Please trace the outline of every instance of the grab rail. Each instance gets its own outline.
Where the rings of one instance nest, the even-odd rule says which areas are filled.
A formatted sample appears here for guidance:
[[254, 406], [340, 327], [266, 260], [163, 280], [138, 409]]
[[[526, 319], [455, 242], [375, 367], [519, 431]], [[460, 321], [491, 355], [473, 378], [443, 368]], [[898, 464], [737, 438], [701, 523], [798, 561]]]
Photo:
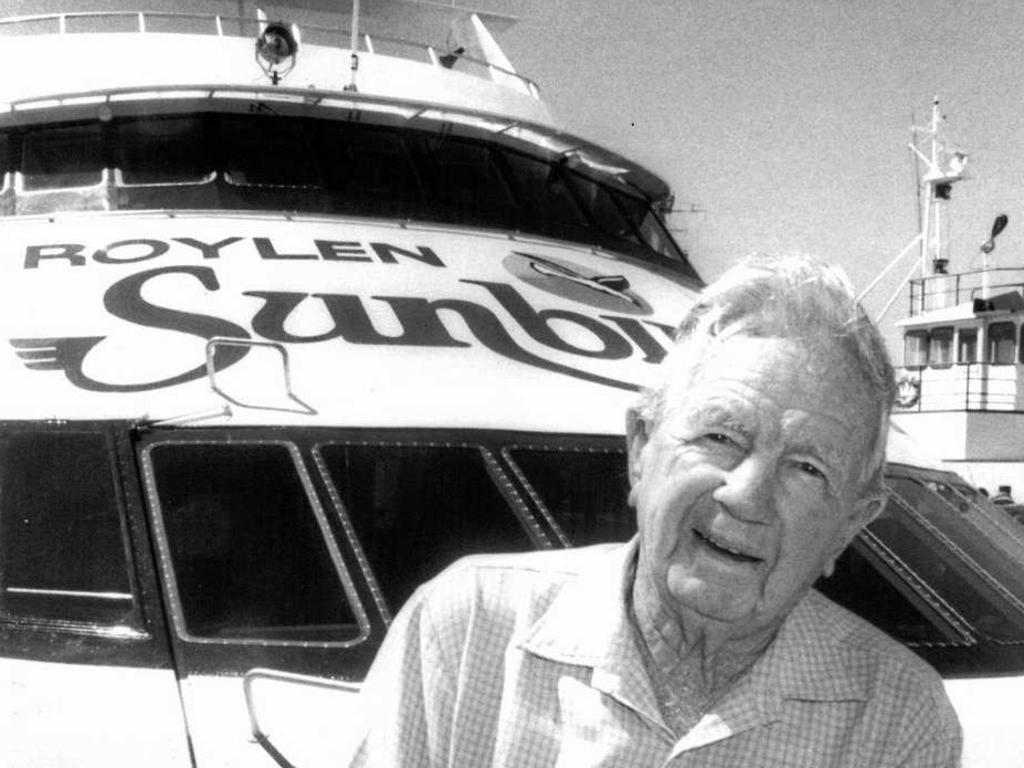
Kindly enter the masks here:
[[[259, 20], [249, 18], [167, 11], [78, 11], [58, 13], [14, 16], [0, 19], [0, 34], [80, 34], [100, 32], [133, 33], [174, 32], [174, 29], [155, 29], [162, 26], [159, 22], [174, 22], [170, 26], [188, 25], [186, 32], [193, 34], [207, 34], [222, 37], [255, 37], [259, 31]], [[388, 54], [442, 68], [446, 67], [434, 46], [422, 42], [364, 32], [360, 36], [362, 45], [360, 52], [380, 55], [375, 44], [384, 43], [396, 49]], [[516, 72], [484, 60], [463, 53], [458, 56], [458, 61], [474, 66], [461, 68], [463, 72], [475, 75], [474, 67], [483, 68], [491, 80], [507, 77], [517, 81], [536, 99], [540, 99], [540, 89], [534, 81]], [[304, 36], [313, 35], [319, 44], [348, 50], [348, 31], [342, 26], [303, 25], [301, 29]], [[88, 29], [75, 30], [76, 22], [87, 22], [102, 21]], [[113, 22], [118, 19], [128, 22], [119, 30]], [[190, 22], [201, 22], [194, 29]], [[404, 55], [400, 51], [409, 51], [411, 55]]]

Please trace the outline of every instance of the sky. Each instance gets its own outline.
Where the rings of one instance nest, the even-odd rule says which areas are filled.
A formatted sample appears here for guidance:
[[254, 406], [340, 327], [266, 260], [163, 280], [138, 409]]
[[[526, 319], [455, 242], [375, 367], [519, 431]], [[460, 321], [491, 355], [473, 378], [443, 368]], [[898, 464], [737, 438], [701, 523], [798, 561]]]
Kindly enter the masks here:
[[[683, 0], [611, 1], [527, 0], [505, 3], [521, 20], [498, 37], [517, 70], [538, 82], [544, 97], [565, 127], [644, 164], [672, 184], [679, 209], [698, 208], [703, 212], [674, 214], [671, 222], [701, 275], [711, 280], [739, 257], [752, 252], [804, 252], [841, 264], [861, 290], [905, 247], [918, 231], [914, 171], [908, 147], [911, 124], [925, 125], [936, 95], [946, 116], [946, 137], [969, 154], [969, 179], [954, 188], [950, 222], [951, 269], [965, 270], [979, 265], [979, 250], [997, 213], [1008, 213], [1010, 223], [994, 253], [999, 266], [1011, 266], [1024, 255], [1024, 132], [1019, 129], [1024, 108], [1024, 4], [1002, 0], [959, 2], [951, 0], [759, 0], [754, 2]], [[864, 300], [875, 317], [915, 263], [909, 256]], [[891, 323], [906, 312], [905, 291], [887, 315], [882, 327], [892, 335]]]

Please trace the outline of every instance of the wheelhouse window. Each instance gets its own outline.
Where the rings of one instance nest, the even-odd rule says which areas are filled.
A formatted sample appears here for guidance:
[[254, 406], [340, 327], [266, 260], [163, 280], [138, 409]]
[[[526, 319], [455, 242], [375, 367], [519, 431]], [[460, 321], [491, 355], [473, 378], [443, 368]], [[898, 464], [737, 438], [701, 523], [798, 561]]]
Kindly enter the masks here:
[[525, 551], [537, 546], [488, 472], [481, 450], [475, 447], [322, 444], [316, 449], [390, 608], [396, 612], [418, 585], [436, 574], [459, 557], [470, 553]]
[[309, 188], [322, 187], [310, 143], [309, 132], [302, 121], [262, 116], [226, 116], [219, 121], [222, 143], [226, 151], [225, 176], [228, 183], [240, 186], [287, 187]]
[[[38, 214], [78, 207], [89, 210], [201, 209], [252, 210], [383, 217], [499, 229], [559, 238], [648, 258], [664, 259], [692, 278], [698, 278], [646, 197], [625, 187], [617, 178], [586, 167], [572, 168], [565, 157], [528, 154], [488, 134], [467, 137], [442, 130], [264, 113], [256, 103], [250, 113], [197, 113], [134, 117], [42, 127], [10, 128], [0, 134], [18, 148], [14, 170], [22, 172], [25, 191], [55, 193], [94, 185], [93, 196], [85, 203], [66, 194], [38, 195], [9, 207], [11, 212]], [[99, 184], [109, 168], [110, 188]]]
[[147, 451], [158, 500], [159, 544], [172, 569], [175, 618], [186, 636], [199, 639], [280, 641], [345, 641], [357, 638], [360, 630], [345, 584], [347, 577], [323, 513], [299, 471], [298, 458], [288, 445], [273, 443], [205, 443], [173, 442], [155, 444]]
[[552, 517], [569, 542], [579, 545], [628, 540], [636, 531], [635, 513], [629, 507], [626, 457], [622, 450], [589, 451], [577, 450], [556, 450], [540, 448], [513, 448], [505, 450], [506, 457], [536, 493], [535, 501], [541, 509]]
[[[883, 513], [869, 527], [903, 563], [926, 582], [976, 631], [994, 640], [1021, 642], [1024, 638], [1024, 605], [1019, 598], [1024, 592], [1024, 546], [1020, 537], [1005, 536], [993, 514], [968, 500], [944, 482], [919, 475], [908, 474], [886, 477], [893, 498]], [[955, 542], [959, 551], [952, 550], [946, 542]]]
[[1016, 327], [1012, 322], [1000, 322], [991, 324], [988, 328], [988, 361], [995, 364], [1011, 364], [1015, 361]]
[[947, 367], [953, 363], [953, 339], [954, 329], [950, 326], [932, 328], [929, 336], [928, 357], [928, 364], [933, 367]]
[[977, 347], [977, 329], [971, 328], [959, 328], [957, 331], [957, 362], [965, 364], [978, 362]]
[[43, 431], [10, 433], [0, 437], [0, 585], [0, 611], [4, 617], [25, 617], [63, 622], [111, 625], [128, 624], [134, 606], [126, 539], [111, 444], [104, 433]]
[[24, 188], [29, 191], [90, 186], [100, 183], [104, 166], [102, 125], [96, 123], [70, 126], [35, 128], [26, 131], [21, 137], [22, 147], [20, 168], [24, 179]]
[[205, 121], [196, 116], [142, 118], [117, 123], [119, 166], [123, 183], [129, 185], [194, 184], [212, 180], [215, 171], [212, 162], [206, 155], [207, 136], [205, 130]]
[[922, 367], [928, 364], [928, 332], [924, 330], [916, 330], [905, 333], [904, 338], [904, 365], [907, 367]]

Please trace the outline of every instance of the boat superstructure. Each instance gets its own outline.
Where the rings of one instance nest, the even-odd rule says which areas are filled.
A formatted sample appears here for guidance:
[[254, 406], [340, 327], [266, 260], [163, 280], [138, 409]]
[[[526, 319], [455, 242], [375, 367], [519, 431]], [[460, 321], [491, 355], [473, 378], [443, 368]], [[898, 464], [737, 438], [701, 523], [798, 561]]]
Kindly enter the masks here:
[[[395, 610], [416, 585], [459, 555], [471, 552], [567, 546], [571, 541], [629, 536], [620, 443], [624, 410], [659, 362], [701, 281], [662, 223], [670, 189], [656, 174], [556, 126], [534, 83], [514, 71], [487, 27], [510, 20], [430, 3], [376, 2], [312, 22], [295, 15], [85, 11], [0, 19], [0, 46], [20, 71], [0, 84], [0, 302], [2, 403], [0, 407], [0, 667], [5, 765], [274, 765], [279, 755], [262, 737], [267, 727], [315, 765], [337, 762], [356, 689]], [[432, 30], [413, 41], [374, 29], [390, 15], [401, 26]], [[574, 515], [566, 500], [583, 493], [591, 500], [585, 514]], [[330, 680], [336, 688], [296, 687], [295, 676]], [[315, 692], [346, 693], [323, 707]]]
[[923, 151], [916, 149], [923, 171], [920, 175], [923, 205], [922, 232], [910, 245], [920, 245], [921, 275], [908, 280], [908, 314], [896, 323], [902, 334], [902, 368], [898, 371], [899, 391], [894, 421], [951, 468], [1006, 502], [1015, 488], [1024, 490], [1024, 360], [1020, 326], [1024, 320], [1024, 269], [997, 267], [995, 260], [996, 239], [1009, 222], [1005, 213], [995, 217], [989, 237], [979, 248], [980, 268], [961, 271], [949, 268], [947, 222], [954, 186], [964, 178], [966, 155], [945, 145], [942, 128], [943, 120], [936, 101], [928, 127], [923, 129]]

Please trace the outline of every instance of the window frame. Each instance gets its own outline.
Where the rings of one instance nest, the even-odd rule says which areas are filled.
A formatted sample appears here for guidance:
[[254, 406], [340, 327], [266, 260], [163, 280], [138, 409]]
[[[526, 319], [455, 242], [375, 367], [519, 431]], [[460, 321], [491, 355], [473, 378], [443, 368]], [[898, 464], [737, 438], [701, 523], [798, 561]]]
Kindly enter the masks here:
[[[393, 613], [388, 605], [384, 592], [371, 565], [356, 531], [350, 512], [330, 472], [322, 451], [324, 446], [407, 448], [457, 448], [474, 450], [480, 454], [488, 477], [505, 500], [515, 518], [537, 549], [550, 549], [555, 548], [548, 534], [533, 516], [519, 489], [509, 481], [493, 450], [477, 442], [453, 440], [444, 441], [408, 439], [376, 438], [351, 439], [340, 437], [327, 440], [315, 440], [309, 449], [315, 466], [340, 519], [341, 527], [349, 545], [356, 554], [357, 562], [370, 589], [376, 608], [388, 624], [393, 618]], [[339, 430], [339, 434], [345, 434], [345, 430]]]
[[[986, 330], [986, 362], [992, 365], [1011, 365], [1015, 363], [1019, 354], [1017, 350], [1018, 346], [1018, 329], [1016, 323], [1009, 321], [997, 321], [989, 324]], [[1010, 339], [1012, 346], [1008, 360], [997, 360], [996, 349], [997, 340], [996, 338], [995, 329], [1002, 329], [1007, 328], [1012, 329], [1012, 335]]]
[[[293, 648], [350, 649], [366, 643], [371, 638], [372, 624], [329, 523], [329, 518], [320, 501], [298, 445], [292, 439], [248, 437], [242, 440], [211, 436], [205, 437], [163, 437], [149, 441], [140, 449], [141, 469], [144, 477], [154, 546], [166, 589], [169, 615], [174, 632], [184, 642], [201, 646], [235, 647], [240, 646]], [[351, 639], [332, 641], [235, 637], [208, 637], [191, 634], [188, 629], [164, 520], [151, 453], [156, 448], [166, 444], [212, 445], [241, 447], [247, 445], [275, 445], [286, 449], [295, 468], [321, 536], [356, 621], [359, 633]]]

